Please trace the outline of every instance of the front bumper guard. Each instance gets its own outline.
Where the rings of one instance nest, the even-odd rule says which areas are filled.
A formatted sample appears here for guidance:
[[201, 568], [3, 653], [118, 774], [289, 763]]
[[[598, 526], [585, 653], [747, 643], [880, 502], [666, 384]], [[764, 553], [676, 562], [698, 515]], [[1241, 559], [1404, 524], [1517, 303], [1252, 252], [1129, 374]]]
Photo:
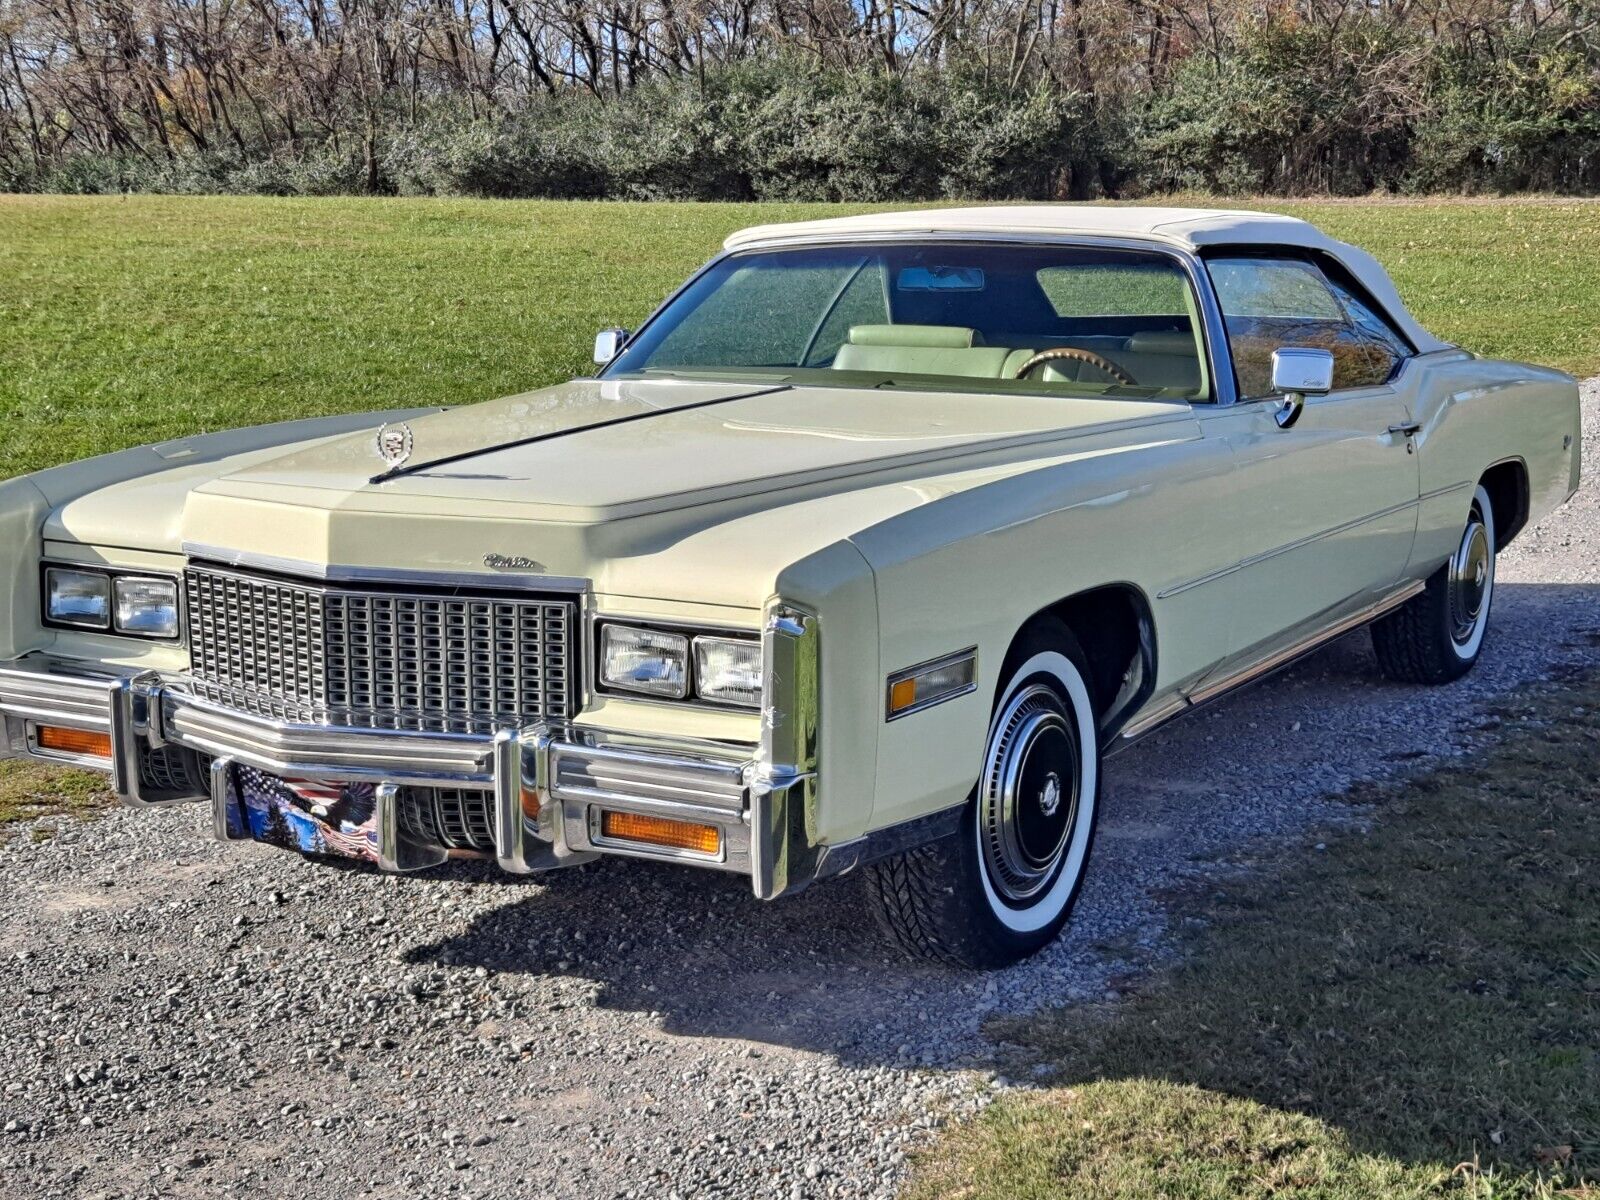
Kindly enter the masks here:
[[[230, 839], [228, 768], [238, 762], [276, 775], [376, 784], [377, 860], [386, 871], [420, 870], [445, 861], [446, 848], [412, 840], [400, 816], [401, 788], [437, 786], [483, 789], [493, 793], [495, 859], [506, 872], [525, 874], [570, 866], [607, 854], [671, 861], [746, 874], [757, 896], [767, 900], [798, 889], [822, 874], [827, 848], [816, 845], [816, 631], [814, 618], [785, 609], [771, 613], [765, 638], [773, 666], [759, 746], [645, 736], [568, 724], [503, 729], [492, 736], [310, 726], [281, 722], [216, 705], [186, 690], [182, 681], [149, 672], [95, 670], [40, 654], [0, 665], [0, 757], [31, 757], [105, 770], [123, 803], [146, 808], [210, 800], [216, 837]], [[722, 835], [716, 855], [606, 837], [599, 816], [605, 810], [674, 818], [718, 827]], [[109, 733], [110, 759], [41, 752], [33, 732], [40, 724]], [[152, 754], [183, 755], [187, 772], [150, 772]]]

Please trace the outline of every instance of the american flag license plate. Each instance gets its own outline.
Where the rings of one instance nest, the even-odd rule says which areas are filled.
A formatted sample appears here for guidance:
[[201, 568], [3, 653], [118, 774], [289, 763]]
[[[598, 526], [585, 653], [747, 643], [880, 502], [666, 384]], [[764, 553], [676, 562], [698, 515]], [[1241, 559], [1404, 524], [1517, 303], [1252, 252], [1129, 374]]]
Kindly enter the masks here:
[[248, 766], [234, 765], [229, 773], [229, 833], [235, 836], [246, 836], [268, 844], [309, 853], [377, 861], [377, 835], [375, 813], [375, 785], [358, 783], [330, 783], [316, 780], [280, 778]]

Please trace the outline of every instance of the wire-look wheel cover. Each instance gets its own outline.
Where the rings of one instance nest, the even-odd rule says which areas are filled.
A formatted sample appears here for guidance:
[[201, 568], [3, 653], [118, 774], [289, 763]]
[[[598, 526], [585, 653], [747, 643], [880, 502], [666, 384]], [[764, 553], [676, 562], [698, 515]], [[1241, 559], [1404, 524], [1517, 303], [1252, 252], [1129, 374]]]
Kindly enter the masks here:
[[1008, 905], [1024, 908], [1051, 885], [1059, 871], [1077, 819], [1081, 795], [1081, 753], [1075, 719], [1055, 689], [1037, 682], [1023, 688], [1008, 700], [993, 727], [979, 793], [977, 815], [984, 866], [997, 895]]

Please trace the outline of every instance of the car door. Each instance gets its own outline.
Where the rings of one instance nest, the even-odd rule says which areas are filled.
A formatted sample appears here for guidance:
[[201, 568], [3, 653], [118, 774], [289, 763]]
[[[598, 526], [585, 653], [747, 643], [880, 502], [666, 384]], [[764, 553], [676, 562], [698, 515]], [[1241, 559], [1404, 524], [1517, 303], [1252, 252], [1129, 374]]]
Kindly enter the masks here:
[[[1209, 255], [1207, 264], [1224, 324], [1229, 355], [1237, 383], [1237, 403], [1200, 414], [1208, 435], [1225, 441], [1234, 455], [1233, 486], [1225, 509], [1239, 558], [1228, 571], [1230, 654], [1221, 671], [1275, 655], [1359, 612], [1396, 588], [1407, 565], [1416, 529], [1419, 475], [1404, 395], [1395, 382], [1412, 350], [1385, 322], [1351, 279], [1315, 257], [1253, 252]], [[1288, 345], [1328, 349], [1336, 358], [1332, 392], [1308, 398], [1297, 421], [1283, 429], [1274, 418], [1282, 399], [1270, 389], [1272, 352]]]

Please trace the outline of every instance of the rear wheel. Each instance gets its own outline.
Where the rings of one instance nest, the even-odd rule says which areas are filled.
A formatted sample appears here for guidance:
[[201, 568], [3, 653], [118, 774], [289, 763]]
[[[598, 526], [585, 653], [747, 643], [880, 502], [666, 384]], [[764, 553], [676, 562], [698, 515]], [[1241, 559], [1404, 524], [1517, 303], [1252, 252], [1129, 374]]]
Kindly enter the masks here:
[[980, 780], [962, 815], [960, 833], [873, 866], [870, 879], [885, 925], [900, 944], [914, 954], [965, 967], [1001, 967], [1032, 954], [1054, 939], [1066, 922], [1083, 881], [1098, 811], [1100, 758], [1088, 672], [1081, 649], [1064, 624], [1041, 621], [1022, 637], [1007, 661], [1005, 683], [988, 732]]
[[1425, 591], [1372, 625], [1372, 641], [1380, 668], [1388, 677], [1402, 682], [1444, 684], [1464, 676], [1479, 657], [1487, 629], [1493, 592], [1496, 560], [1496, 534], [1493, 509], [1487, 489], [1480, 485], [1475, 491], [1465, 527], [1452, 558], [1428, 580]]

